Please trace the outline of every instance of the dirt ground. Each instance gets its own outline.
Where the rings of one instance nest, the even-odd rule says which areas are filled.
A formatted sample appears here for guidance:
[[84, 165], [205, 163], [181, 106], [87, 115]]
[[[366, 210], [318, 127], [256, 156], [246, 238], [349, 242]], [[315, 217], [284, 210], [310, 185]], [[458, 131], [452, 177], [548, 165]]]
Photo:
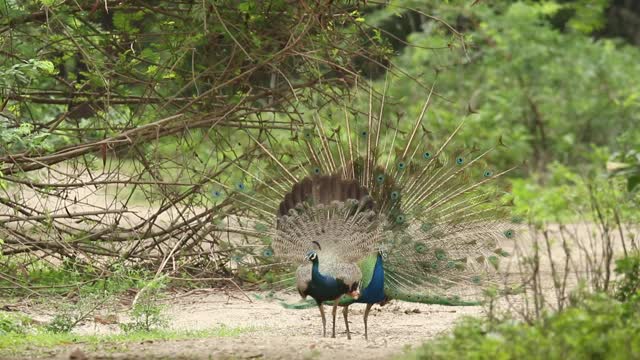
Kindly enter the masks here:
[[[208, 329], [222, 325], [232, 328], [244, 328], [248, 330], [239, 336], [177, 341], [159, 341], [129, 344], [125, 347], [105, 348], [98, 351], [83, 348], [89, 359], [297, 359], [387, 359], [448, 331], [461, 316], [482, 316], [482, 307], [453, 307], [396, 302], [388, 304], [383, 307], [375, 306], [369, 316], [369, 341], [364, 339], [363, 313], [364, 305], [357, 304], [350, 307], [350, 328], [353, 340], [347, 340], [343, 319], [339, 309], [337, 316], [336, 339], [330, 337], [330, 320], [328, 320], [328, 337], [322, 338], [320, 315], [316, 308], [299, 310], [283, 308], [277, 300], [256, 299], [264, 293], [247, 293], [251, 303], [243, 293], [210, 290], [184, 296], [177, 296], [169, 302], [170, 323], [172, 328], [189, 330]], [[75, 344], [53, 348], [37, 358], [68, 359], [74, 350], [84, 346]], [[107, 333], [117, 331], [117, 325], [102, 325], [90, 323], [79, 329], [80, 333]], [[297, 302], [300, 296], [291, 294], [285, 297], [286, 302]], [[30, 355], [21, 359], [34, 358]]]

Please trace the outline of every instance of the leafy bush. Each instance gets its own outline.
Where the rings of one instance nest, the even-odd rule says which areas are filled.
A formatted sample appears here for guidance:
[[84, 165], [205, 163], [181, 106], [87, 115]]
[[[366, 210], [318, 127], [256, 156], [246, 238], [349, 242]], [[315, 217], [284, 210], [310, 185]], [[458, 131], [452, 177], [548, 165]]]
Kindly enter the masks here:
[[4, 335], [10, 333], [18, 334], [22, 334], [26, 333], [29, 328], [32, 321], [29, 317], [22, 315], [3, 312], [0, 312], [0, 335]]
[[512, 179], [512, 195], [515, 201], [515, 212], [535, 223], [551, 222], [556, 223], [582, 221], [589, 221], [597, 223], [604, 221], [611, 224], [618, 222], [627, 223], [637, 223], [640, 219], [640, 214], [637, 210], [637, 202], [640, 198], [640, 193], [628, 193], [625, 179], [616, 177], [612, 178], [603, 175], [607, 152], [603, 149], [599, 149], [599, 159], [592, 161], [596, 168], [591, 171], [578, 171], [569, 167], [556, 162], [550, 165], [544, 179], [534, 177], [526, 179]]
[[423, 345], [417, 352], [407, 355], [405, 359], [567, 359], [625, 359], [640, 358], [640, 314], [637, 310], [640, 298], [635, 297], [632, 303], [623, 303], [602, 294], [591, 296], [576, 306], [549, 316], [531, 325], [514, 321], [504, 321], [497, 324], [479, 319], [468, 319], [456, 327], [452, 335]]
[[74, 305], [66, 302], [61, 302], [57, 307], [57, 312], [53, 319], [44, 327], [46, 331], [54, 333], [69, 333], [78, 325], [86, 320], [100, 307], [113, 298], [106, 293], [102, 294], [97, 294], [90, 293], [86, 294], [81, 294], [78, 300]]
[[632, 150], [625, 153], [619, 152], [612, 154], [612, 161], [607, 163], [607, 168], [611, 175], [616, 176], [621, 176], [627, 178], [627, 191], [632, 192], [637, 191], [640, 187], [640, 151]]
[[[631, 60], [640, 57], [639, 49], [611, 39], [594, 40], [576, 31], [558, 31], [548, 20], [562, 11], [567, 1], [523, 2], [493, 1], [490, 6], [465, 7], [439, 5], [434, 11], [441, 18], [459, 24], [462, 18], [474, 25], [466, 34], [470, 44], [464, 52], [468, 58], [464, 61], [450, 36], [433, 24], [425, 24], [420, 32], [412, 33], [407, 40], [418, 47], [407, 47], [395, 62], [428, 85], [434, 81], [433, 73], [424, 69], [437, 68], [447, 69], [437, 73], [437, 90], [446, 101], [437, 100], [429, 111], [428, 128], [436, 134], [443, 135], [454, 129], [471, 110], [478, 113], [470, 116], [460, 131], [459, 138], [482, 147], [492, 146], [501, 135], [508, 149], [493, 156], [492, 163], [504, 168], [524, 159], [528, 161], [528, 171], [544, 171], [549, 163], [557, 161], [569, 166], [584, 166], [589, 160], [593, 145], [607, 146], [616, 151], [624, 149], [618, 138], [625, 133], [637, 134], [639, 111], [638, 62]], [[411, 120], [421, 111], [419, 99], [425, 95], [403, 80], [391, 84], [387, 97], [396, 99]], [[576, 19], [582, 22], [569, 24], [571, 28], [594, 29], [593, 21], [586, 21], [583, 11]], [[450, 47], [449, 57], [430, 49], [438, 46]], [[603, 9], [590, 1], [588, 6], [579, 6], [585, 10]], [[452, 72], [450, 63], [459, 63]]]
[[54, 317], [45, 327], [46, 330], [53, 333], [68, 333], [72, 331], [78, 323], [79, 319], [77, 319], [71, 311], [62, 311], [55, 315]]
[[616, 298], [621, 301], [628, 301], [640, 295], [640, 253], [635, 253], [616, 261], [615, 273], [623, 277], [618, 282], [618, 286], [616, 292]]
[[425, 344], [417, 352], [406, 355], [407, 359], [567, 359], [623, 359], [640, 358], [640, 253], [634, 253], [617, 261], [615, 271], [620, 276], [614, 298], [604, 293], [588, 294], [577, 292], [571, 296], [573, 301], [571, 306], [560, 312], [544, 315], [530, 324], [508, 318], [503, 320], [469, 318], [454, 328], [453, 334]]

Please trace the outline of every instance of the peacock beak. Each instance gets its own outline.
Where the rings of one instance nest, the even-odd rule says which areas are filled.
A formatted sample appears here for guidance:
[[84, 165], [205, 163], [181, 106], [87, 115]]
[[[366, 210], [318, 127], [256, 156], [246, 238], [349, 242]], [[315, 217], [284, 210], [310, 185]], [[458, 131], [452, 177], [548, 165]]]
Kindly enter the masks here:
[[360, 294], [361, 293], [357, 290], [354, 290], [347, 294], [355, 300], [357, 300], [359, 298]]

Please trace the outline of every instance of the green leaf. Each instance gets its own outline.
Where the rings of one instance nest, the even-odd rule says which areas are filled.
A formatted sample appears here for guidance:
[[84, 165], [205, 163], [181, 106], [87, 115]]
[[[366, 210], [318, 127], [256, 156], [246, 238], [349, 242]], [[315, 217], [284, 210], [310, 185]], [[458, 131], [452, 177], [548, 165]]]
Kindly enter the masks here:
[[51, 61], [45, 60], [35, 60], [34, 63], [35, 67], [39, 70], [49, 75], [55, 74], [56, 70], [54, 65]]
[[559, 11], [562, 7], [562, 6], [554, 2], [544, 2], [544, 3], [540, 5], [540, 12], [545, 15], [553, 15]]
[[158, 69], [159, 68], [155, 65], [149, 65], [146, 71], [147, 74], [151, 75], [155, 75], [157, 73]]
[[633, 192], [640, 183], [640, 175], [636, 175], [629, 177], [627, 180], [627, 189], [629, 192]]
[[238, 10], [239, 10], [246, 13], [250, 11], [251, 4], [249, 3], [251, 2], [243, 2], [239, 4], [238, 5]]

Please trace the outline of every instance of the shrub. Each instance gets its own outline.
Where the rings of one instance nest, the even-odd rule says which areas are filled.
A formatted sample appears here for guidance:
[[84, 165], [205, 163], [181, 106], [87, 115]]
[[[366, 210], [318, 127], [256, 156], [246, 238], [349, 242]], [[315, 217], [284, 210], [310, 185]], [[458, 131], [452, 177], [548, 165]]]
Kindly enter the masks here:
[[159, 303], [164, 296], [164, 289], [166, 285], [165, 278], [161, 278], [150, 280], [145, 286], [141, 288], [133, 303], [130, 313], [132, 322], [121, 324], [122, 331], [128, 332], [133, 332], [137, 331], [144, 332], [149, 332], [166, 326], [168, 322], [163, 312], [164, 306]]
[[30, 327], [32, 320], [28, 317], [24, 315], [8, 313], [4, 312], [0, 312], [0, 335], [4, 335], [10, 333], [25, 334]]
[[640, 289], [640, 253], [637, 252], [616, 261], [615, 273], [622, 277], [618, 282], [615, 297], [621, 301], [631, 301], [634, 296], [638, 296]]
[[640, 312], [637, 311], [640, 297], [632, 298], [633, 303], [623, 303], [603, 294], [595, 294], [575, 306], [543, 318], [531, 325], [511, 320], [503, 321], [497, 324], [480, 319], [468, 319], [455, 328], [452, 335], [425, 344], [417, 352], [407, 355], [407, 359], [565, 359], [623, 359], [640, 358]]

